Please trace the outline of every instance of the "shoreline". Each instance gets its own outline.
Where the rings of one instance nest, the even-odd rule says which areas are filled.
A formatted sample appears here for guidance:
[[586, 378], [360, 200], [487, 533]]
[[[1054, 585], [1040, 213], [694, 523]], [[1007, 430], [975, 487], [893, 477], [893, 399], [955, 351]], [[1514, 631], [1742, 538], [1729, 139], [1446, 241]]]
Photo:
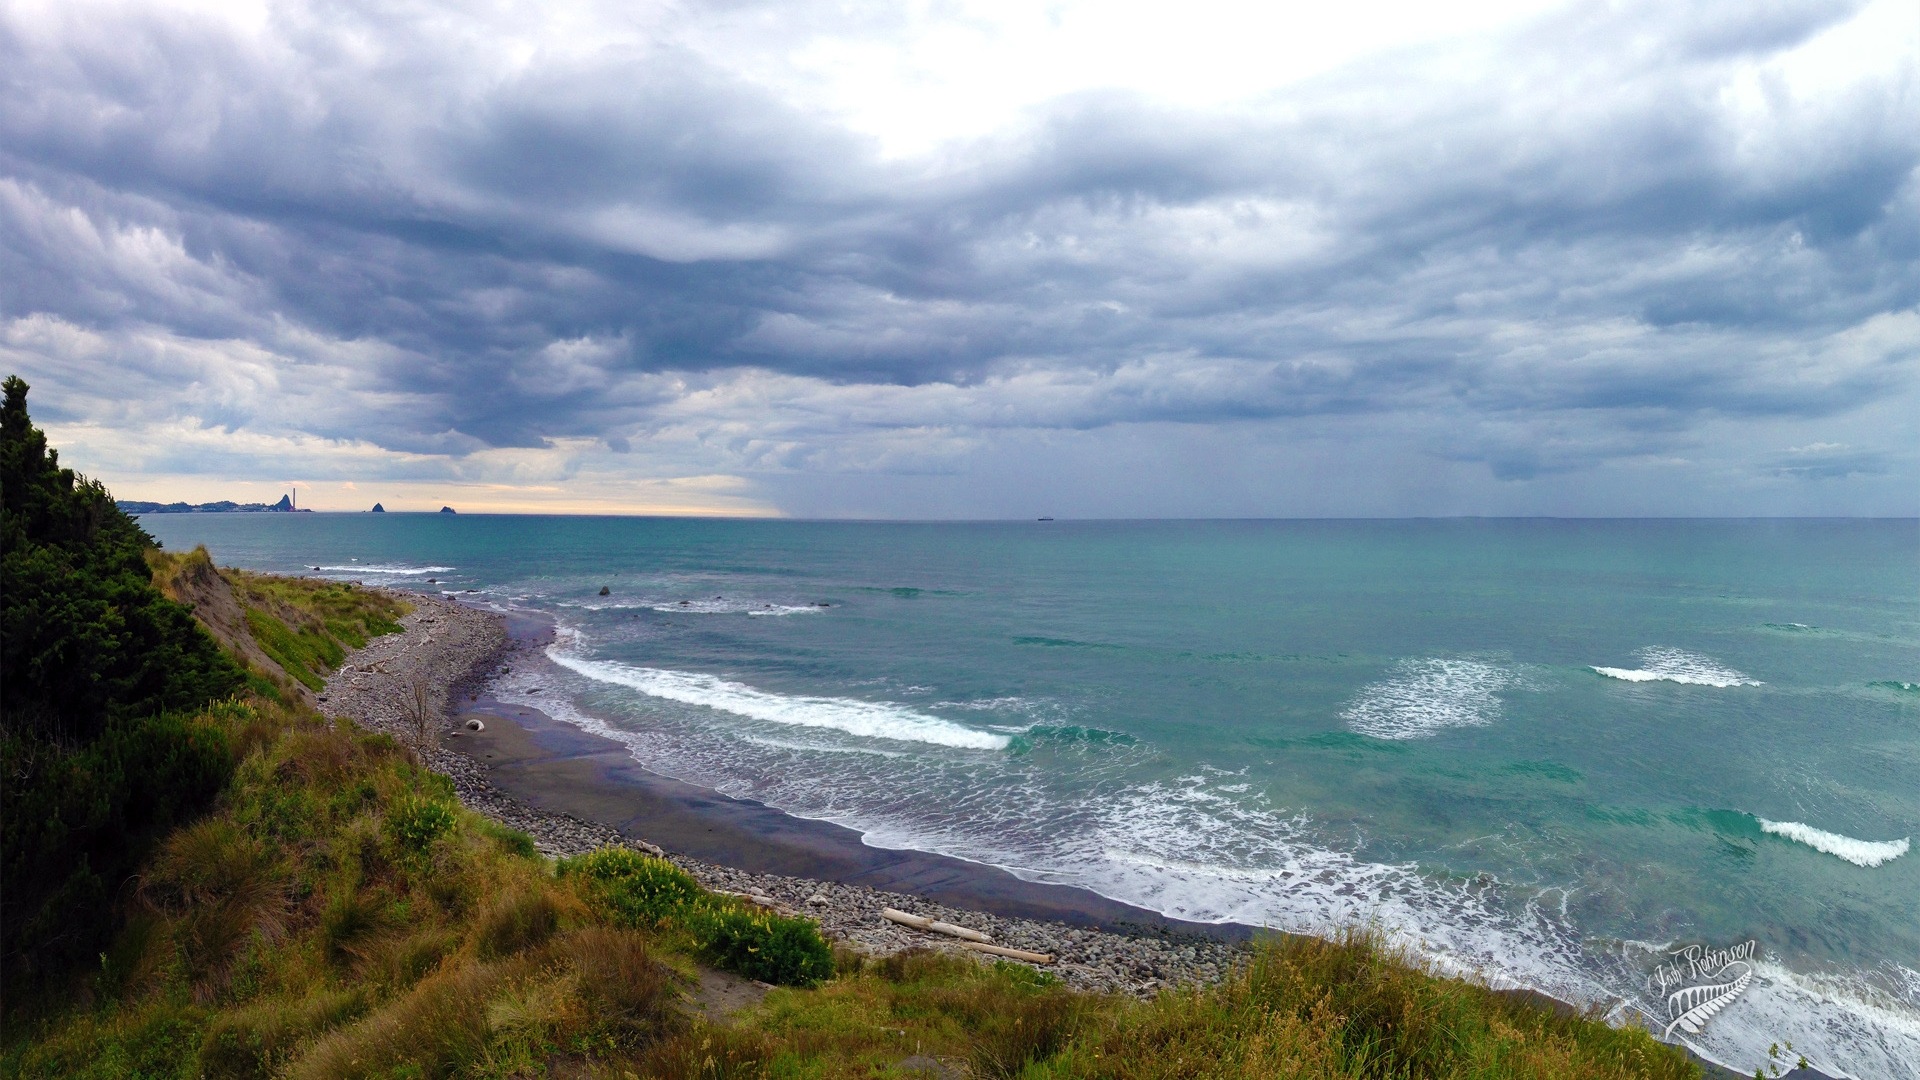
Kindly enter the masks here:
[[[403, 740], [430, 770], [449, 776], [463, 805], [532, 836], [542, 854], [567, 857], [610, 843], [657, 851], [709, 888], [770, 898], [776, 909], [816, 920], [828, 936], [880, 956], [919, 947], [964, 952], [951, 938], [906, 929], [879, 918], [881, 908], [894, 907], [989, 932], [997, 944], [1056, 956], [1045, 968], [1075, 989], [1149, 996], [1164, 988], [1223, 980], [1243, 957], [1255, 927], [1183, 923], [1070, 886], [1028, 882], [997, 868], [922, 851], [869, 847], [853, 829], [790, 815], [755, 801], [738, 799], [648, 771], [620, 744], [525, 706], [497, 701], [485, 692], [490, 680], [514, 666], [549, 663], [542, 652], [552, 628], [535, 618], [502, 614], [433, 595], [393, 590], [416, 609], [402, 620], [403, 632], [376, 639], [347, 659], [325, 685], [320, 708]], [[399, 704], [402, 691], [419, 672], [434, 682], [435, 738], [426, 744], [415, 736]], [[464, 729], [469, 718], [486, 725], [478, 734]]]
[[[916, 948], [963, 952], [950, 938], [913, 932], [879, 918], [881, 907], [896, 907], [989, 932], [996, 943], [1055, 955], [1056, 963], [1042, 967], [1075, 989], [1146, 997], [1180, 985], [1216, 983], [1229, 976], [1255, 935], [1286, 932], [1243, 925], [1183, 922], [1073, 886], [1028, 882], [1000, 868], [918, 850], [870, 847], [852, 828], [791, 815], [751, 799], [738, 799], [645, 769], [622, 745], [528, 706], [500, 701], [486, 691], [492, 680], [517, 665], [550, 664], [543, 651], [554, 629], [538, 617], [495, 612], [442, 596], [392, 589], [417, 609], [402, 621], [404, 632], [377, 639], [345, 660], [320, 696], [322, 710], [402, 738], [431, 770], [450, 777], [464, 806], [532, 836], [541, 853], [559, 858], [612, 843], [652, 851], [692, 874], [705, 887], [767, 899], [779, 911], [816, 920], [828, 937], [878, 956]], [[437, 736], [429, 746], [411, 738], [396, 702], [408, 672], [424, 669], [433, 677]], [[1587, 1010], [1534, 989], [1497, 991], [1548, 1009], [1576, 1013]], [[1711, 1080], [1742, 1076], [1678, 1044]], [[1832, 1080], [1809, 1068], [1782, 1075]], [[469, 718], [482, 721], [482, 732], [465, 730]]]

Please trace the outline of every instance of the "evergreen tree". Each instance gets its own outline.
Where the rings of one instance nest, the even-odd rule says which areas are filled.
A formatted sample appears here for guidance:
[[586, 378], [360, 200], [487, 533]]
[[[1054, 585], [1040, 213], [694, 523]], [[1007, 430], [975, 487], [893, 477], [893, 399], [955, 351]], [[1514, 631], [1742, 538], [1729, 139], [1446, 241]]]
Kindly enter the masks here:
[[220, 731], [182, 716], [240, 688], [242, 672], [183, 607], [155, 590], [144, 554], [156, 542], [116, 506], [102, 485], [62, 467], [26, 411], [27, 383], [9, 376], [0, 408], [0, 975], [11, 988], [66, 972], [91, 959], [111, 934], [114, 895], [156, 837], [217, 795], [232, 766]]

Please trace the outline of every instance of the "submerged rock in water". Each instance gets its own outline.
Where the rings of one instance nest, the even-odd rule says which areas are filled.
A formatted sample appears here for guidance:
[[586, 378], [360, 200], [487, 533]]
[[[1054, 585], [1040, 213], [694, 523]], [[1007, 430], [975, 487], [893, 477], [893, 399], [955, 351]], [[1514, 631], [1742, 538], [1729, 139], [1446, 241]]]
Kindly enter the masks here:
[[606, 596], [610, 595], [610, 587], [604, 585], [599, 591], [598, 595], [602, 596]]

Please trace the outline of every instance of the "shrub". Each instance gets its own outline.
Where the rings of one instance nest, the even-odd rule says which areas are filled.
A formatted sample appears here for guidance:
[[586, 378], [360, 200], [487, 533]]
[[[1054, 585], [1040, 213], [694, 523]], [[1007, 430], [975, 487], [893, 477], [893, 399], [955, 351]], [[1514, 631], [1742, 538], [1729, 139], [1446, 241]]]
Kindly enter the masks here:
[[560, 873], [581, 883], [587, 901], [622, 925], [632, 928], [653, 929], [691, 915], [706, 895], [692, 877], [665, 861], [626, 848], [604, 847], [587, 854], [560, 862]]
[[153, 585], [144, 552], [157, 544], [113, 502], [102, 486], [58, 465], [58, 454], [31, 422], [26, 407], [27, 384], [9, 376], [0, 413], [0, 591], [0, 682], [5, 682], [4, 725], [9, 731], [38, 733], [60, 741], [88, 741], [114, 719], [193, 709], [240, 689], [244, 675], [182, 605], [167, 600]]
[[715, 965], [748, 977], [779, 985], [814, 986], [832, 977], [834, 969], [832, 951], [812, 921], [728, 906], [715, 909], [705, 916], [697, 934], [702, 941], [702, 953]]
[[456, 816], [451, 806], [441, 800], [408, 795], [396, 801], [390, 809], [387, 822], [388, 830], [401, 850], [418, 855], [425, 853], [436, 840], [452, 831], [456, 823]]

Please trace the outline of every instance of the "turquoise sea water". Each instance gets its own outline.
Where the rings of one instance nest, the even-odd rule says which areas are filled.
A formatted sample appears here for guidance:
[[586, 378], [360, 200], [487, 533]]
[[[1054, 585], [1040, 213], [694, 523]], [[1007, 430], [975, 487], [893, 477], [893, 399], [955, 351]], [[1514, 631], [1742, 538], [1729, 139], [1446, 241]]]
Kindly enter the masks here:
[[1506, 521], [884, 524], [463, 516], [318, 514], [147, 516], [141, 523], [172, 549], [204, 542], [222, 563], [456, 592], [474, 602], [546, 612], [560, 623], [556, 672], [497, 687], [498, 694], [620, 738], [651, 769], [862, 831], [870, 844], [940, 851], [1196, 920], [1231, 920], [1307, 931], [1369, 920], [1445, 964], [1565, 996], [1668, 1018], [1648, 979], [1671, 947], [1758, 942], [1755, 980], [1699, 1034], [1674, 1033], [1710, 1057], [1749, 1072], [1784, 1040], [1830, 1073], [1920, 1077], [1920, 854], [1907, 849], [1920, 828], [1920, 525], [1912, 521]]

